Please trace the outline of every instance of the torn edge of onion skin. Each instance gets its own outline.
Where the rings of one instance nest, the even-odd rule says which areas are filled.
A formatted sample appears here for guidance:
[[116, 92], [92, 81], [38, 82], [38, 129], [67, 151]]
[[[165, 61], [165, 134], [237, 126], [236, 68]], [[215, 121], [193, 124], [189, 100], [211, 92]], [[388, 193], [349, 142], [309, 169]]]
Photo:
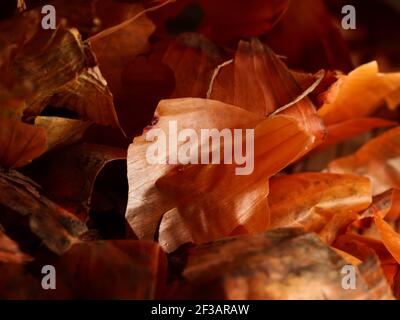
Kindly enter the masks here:
[[232, 59], [222, 63], [215, 68], [211, 78], [209, 86], [206, 97], [209, 100], [213, 91], [213, 88], [215, 81], [221, 70], [221, 69], [230, 64], [234, 62], [234, 59]]
[[118, 31], [126, 26], [143, 15], [149, 12], [155, 11], [165, 6], [166, 5], [176, 2], [178, 0], [166, 0], [166, 1], [158, 5], [141, 11], [133, 17], [117, 25], [107, 29], [89, 38], [88, 41], [93, 41], [101, 39], [110, 35]]
[[317, 88], [324, 78], [326, 73], [323, 69], [318, 74], [319, 74], [318, 78], [315, 81], [315, 82], [300, 95], [295, 99], [289, 103], [279, 108], [269, 115], [270, 117], [275, 116], [289, 108], [296, 104], [302, 100], [311, 93]]
[[[326, 74], [327, 73], [323, 70], [322, 70], [317, 73], [318, 77], [310, 87], [309, 87], [301, 94], [295, 99], [289, 103], [279, 108], [275, 111], [268, 116], [275, 116], [282, 112], [301, 101], [302, 100], [316, 89], [320, 84], [324, 78]], [[235, 59], [231, 59], [222, 63], [215, 68], [211, 78], [209, 86], [206, 97], [208, 99], [210, 99], [213, 89], [215, 81], [221, 70], [223, 68], [233, 63]]]

